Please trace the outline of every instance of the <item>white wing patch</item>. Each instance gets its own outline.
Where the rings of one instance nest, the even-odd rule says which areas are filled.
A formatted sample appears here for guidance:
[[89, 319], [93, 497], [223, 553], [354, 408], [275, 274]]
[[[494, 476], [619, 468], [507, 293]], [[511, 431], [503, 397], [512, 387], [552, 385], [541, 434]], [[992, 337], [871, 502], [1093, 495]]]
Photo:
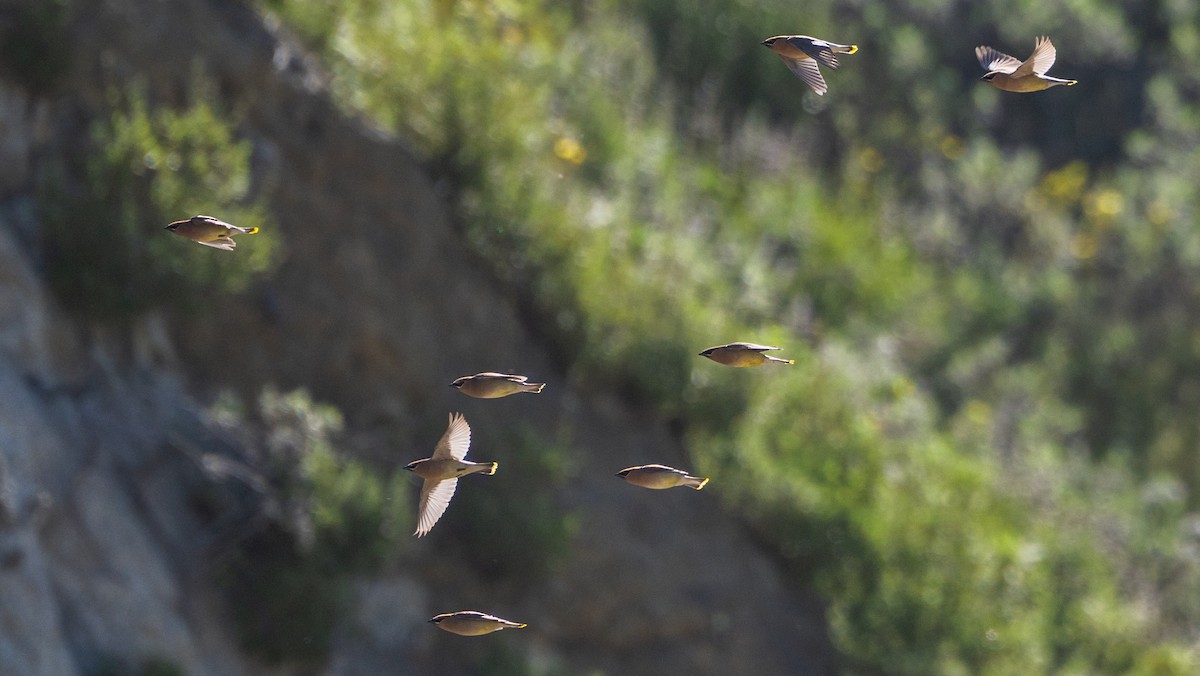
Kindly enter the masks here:
[[1014, 57], [1000, 52], [989, 46], [978, 46], [975, 51], [978, 61], [986, 72], [998, 72], [1011, 74], [1021, 66], [1022, 62]]
[[468, 452], [471, 440], [471, 429], [464, 416], [458, 413], [450, 413], [448, 429], [439, 441], [432, 455], [432, 459], [443, 459], [452, 458], [458, 460], [463, 460]]
[[418, 526], [414, 534], [419, 537], [428, 533], [445, 512], [456, 490], [458, 479], [453, 478], [435, 482], [426, 480], [423, 485], [420, 498]]
[[210, 247], [228, 251], [233, 251], [237, 244], [230, 238], [221, 238], [208, 242], [199, 241], [199, 244]]
[[1018, 70], [1019, 73], [1024, 74], [1032, 73], [1038, 75], [1044, 75], [1053, 65], [1056, 59], [1056, 50], [1049, 38], [1041, 35], [1035, 42], [1035, 50], [1031, 55], [1021, 66]]

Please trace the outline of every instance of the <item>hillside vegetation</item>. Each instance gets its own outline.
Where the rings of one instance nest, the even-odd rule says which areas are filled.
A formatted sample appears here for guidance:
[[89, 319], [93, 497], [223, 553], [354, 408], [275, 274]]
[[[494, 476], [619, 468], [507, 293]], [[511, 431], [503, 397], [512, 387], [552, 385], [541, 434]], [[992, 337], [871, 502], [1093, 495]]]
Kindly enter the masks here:
[[[938, 1], [806, 3], [636, 0], [584, 2], [260, 0], [322, 57], [340, 102], [409, 140], [451, 186], [463, 236], [528, 309], [574, 382], [610, 389], [679, 426], [697, 468], [715, 477], [712, 487], [828, 606], [831, 633], [850, 670], [910, 673], [1193, 673], [1200, 656], [1200, 278], [1197, 177], [1200, 173], [1200, 8], [1188, 1], [974, 2]], [[1028, 95], [1003, 94], [981, 83], [972, 48], [984, 43], [1023, 58], [1043, 32], [1060, 48], [1053, 74], [1080, 79], [1079, 86]], [[758, 41], [793, 31], [861, 45], [828, 79], [830, 95], [816, 98]], [[695, 356], [700, 348], [737, 339], [783, 345], [794, 367], [731, 372]]]

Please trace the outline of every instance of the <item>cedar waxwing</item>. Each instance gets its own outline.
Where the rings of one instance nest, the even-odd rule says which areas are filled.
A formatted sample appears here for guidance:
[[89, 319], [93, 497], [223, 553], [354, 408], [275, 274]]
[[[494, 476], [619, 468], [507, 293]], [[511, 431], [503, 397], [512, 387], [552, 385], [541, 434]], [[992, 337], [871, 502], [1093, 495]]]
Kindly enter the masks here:
[[737, 342], [726, 345], [711, 347], [698, 354], [725, 365], [737, 367], [753, 367], [769, 362], [773, 362], [785, 364], [794, 364], [794, 360], [778, 358], [764, 354], [765, 351], [782, 349], [777, 347], [741, 342]]
[[463, 636], [478, 636], [509, 628], [525, 628], [527, 624], [514, 622], [477, 611], [467, 611], [439, 614], [429, 620], [443, 630]]
[[465, 394], [477, 398], [483, 398], [487, 399], [504, 397], [519, 392], [540, 393], [544, 387], [544, 383], [529, 383], [526, 376], [506, 374], [491, 372], [486, 372], [457, 378], [450, 386], [458, 389]]
[[468, 423], [461, 414], [451, 412], [448, 428], [438, 443], [431, 457], [411, 462], [405, 467], [424, 479], [420, 495], [417, 530], [413, 534], [419, 537], [427, 534], [444, 513], [455, 492], [459, 477], [474, 473], [495, 474], [498, 462], [475, 463], [464, 460], [470, 446], [471, 432]]
[[978, 60], [987, 73], [980, 78], [1001, 90], [1013, 92], [1030, 92], [1044, 90], [1057, 85], [1075, 85], [1078, 81], [1058, 78], [1044, 75], [1056, 61], [1056, 50], [1048, 37], [1042, 36], [1036, 39], [1034, 52], [1023, 62], [1009, 55], [999, 52], [989, 46], [977, 46], [975, 52]]
[[648, 464], [624, 469], [616, 474], [623, 478], [629, 483], [646, 488], [655, 489], [665, 489], [680, 486], [688, 486], [700, 491], [710, 479], [691, 476], [684, 471], [659, 464]]
[[777, 36], [766, 39], [761, 43], [779, 55], [792, 72], [812, 88], [817, 95], [825, 95], [827, 86], [818, 67], [818, 62], [836, 70], [840, 65], [834, 53], [854, 54], [858, 49], [857, 45], [843, 45], [801, 35], [794, 36]]
[[247, 229], [232, 225], [210, 216], [198, 215], [189, 219], [172, 222], [164, 228], [175, 234], [206, 246], [230, 251], [234, 250], [236, 245], [231, 236], [236, 235], [250, 235], [258, 232], [260, 228], [256, 227]]

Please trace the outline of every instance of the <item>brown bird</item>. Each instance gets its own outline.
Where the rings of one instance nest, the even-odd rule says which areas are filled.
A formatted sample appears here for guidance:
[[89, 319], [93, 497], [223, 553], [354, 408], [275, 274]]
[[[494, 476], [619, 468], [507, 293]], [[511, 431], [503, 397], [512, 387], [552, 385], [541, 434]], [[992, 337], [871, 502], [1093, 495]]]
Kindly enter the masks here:
[[624, 469], [616, 474], [632, 484], [646, 488], [655, 489], [665, 489], [680, 486], [688, 486], [700, 491], [710, 479], [692, 476], [683, 471], [660, 464], [648, 464]]
[[175, 234], [206, 246], [231, 251], [235, 249], [236, 244], [232, 238], [235, 235], [250, 235], [255, 234], [259, 231], [259, 227], [243, 228], [232, 225], [210, 216], [198, 215], [189, 219], [177, 221], [168, 224], [165, 228]]
[[763, 353], [769, 350], [778, 350], [782, 348], [743, 342], [736, 342], [730, 344], [708, 348], [698, 354], [721, 364], [736, 367], [753, 367], [769, 362], [773, 362], [785, 364], [794, 364], [794, 360], [777, 358]]
[[525, 628], [527, 624], [514, 622], [477, 611], [459, 611], [457, 612], [440, 614], [428, 620], [443, 630], [463, 636], [478, 636], [509, 628]]
[[1014, 57], [1000, 52], [989, 46], [979, 46], [975, 48], [976, 57], [987, 73], [980, 79], [1001, 90], [1013, 92], [1028, 92], [1039, 91], [1060, 85], [1071, 86], [1077, 84], [1076, 80], [1062, 79], [1045, 75], [1056, 59], [1056, 50], [1048, 37], [1042, 36], [1035, 39], [1035, 50], [1023, 63]]
[[464, 459], [469, 449], [471, 438], [470, 426], [461, 414], [451, 412], [447, 430], [439, 441], [431, 457], [409, 463], [406, 468], [424, 479], [420, 495], [417, 530], [413, 534], [419, 537], [428, 533], [445, 512], [455, 492], [459, 477], [474, 473], [495, 474], [498, 462], [473, 463]]
[[545, 383], [529, 383], [527, 376], [506, 374], [491, 372], [486, 372], [468, 376], [460, 377], [449, 385], [472, 397], [489, 399], [503, 397], [520, 392], [540, 393], [544, 387]]
[[843, 45], [801, 35], [782, 35], [765, 39], [761, 44], [769, 48], [779, 56], [794, 74], [811, 87], [816, 94], [823, 95], [827, 92], [827, 86], [818, 67], [818, 62], [834, 69], [838, 69], [839, 63], [835, 53], [854, 54], [858, 49], [857, 45]]

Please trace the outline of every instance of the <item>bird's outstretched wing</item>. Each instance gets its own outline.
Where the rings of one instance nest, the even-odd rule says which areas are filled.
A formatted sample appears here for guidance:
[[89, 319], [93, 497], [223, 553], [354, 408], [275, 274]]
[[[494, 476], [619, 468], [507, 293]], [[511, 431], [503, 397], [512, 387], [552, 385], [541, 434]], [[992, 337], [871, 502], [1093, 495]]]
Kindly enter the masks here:
[[197, 243], [210, 247], [229, 251], [233, 251], [237, 244], [230, 238], [222, 238], [211, 241], [197, 241]]
[[827, 86], [821, 74], [816, 61], [812, 59], [798, 59], [780, 55], [780, 57], [785, 63], [791, 71], [795, 74], [819, 95], [824, 95], [827, 91]]
[[1035, 42], [1035, 48], [1031, 56], [1027, 58], [1013, 74], [1017, 76], [1027, 76], [1031, 74], [1042, 75], [1052, 67], [1056, 59], [1056, 50], [1049, 38], [1041, 35]]
[[978, 46], [975, 50], [976, 56], [984, 70], [988, 72], [998, 72], [1011, 74], [1022, 66], [1022, 62], [1014, 57], [1000, 52], [989, 46]]
[[455, 492], [458, 481], [457, 477], [438, 481], [425, 480], [420, 495], [418, 525], [414, 535], [420, 537], [428, 533], [445, 512]]
[[443, 436], [439, 441], [431, 457], [433, 459], [450, 459], [463, 460], [468, 452], [471, 440], [471, 429], [464, 416], [458, 413], [451, 413], [449, 417], [449, 425]]

